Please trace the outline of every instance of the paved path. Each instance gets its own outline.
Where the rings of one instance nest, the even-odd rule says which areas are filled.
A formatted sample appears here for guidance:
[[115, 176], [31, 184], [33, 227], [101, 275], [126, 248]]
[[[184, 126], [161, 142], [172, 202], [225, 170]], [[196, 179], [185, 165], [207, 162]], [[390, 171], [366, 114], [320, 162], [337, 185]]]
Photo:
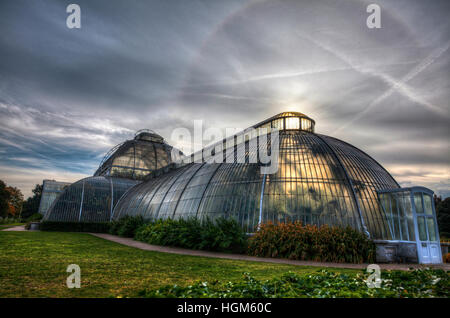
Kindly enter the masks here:
[[[91, 235], [121, 244], [137, 248], [144, 250], [186, 255], [207, 257], [227, 259], [238, 260], [262, 262], [293, 265], [302, 266], [312, 266], [336, 268], [365, 269], [368, 264], [331, 263], [324, 262], [302, 261], [284, 259], [270, 258], [255, 257], [239, 254], [233, 254], [214, 252], [194, 250], [180, 248], [152, 245], [137, 241], [130, 238], [125, 238], [113, 235], [100, 233], [90, 233]], [[450, 270], [450, 264], [440, 264], [428, 266], [419, 264], [379, 264], [382, 270], [407, 270], [411, 268], [423, 268], [427, 267], [440, 268]]]
[[26, 230], [24, 225], [20, 225], [22, 226], [16, 226], [9, 228], [4, 229], [1, 231], [28, 231]]

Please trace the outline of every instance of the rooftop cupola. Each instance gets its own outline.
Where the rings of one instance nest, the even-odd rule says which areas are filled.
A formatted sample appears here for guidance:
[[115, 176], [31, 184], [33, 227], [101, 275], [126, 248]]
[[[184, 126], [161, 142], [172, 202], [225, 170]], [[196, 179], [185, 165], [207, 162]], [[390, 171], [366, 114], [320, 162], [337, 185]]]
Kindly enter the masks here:
[[164, 141], [163, 137], [157, 134], [153, 131], [149, 129], [142, 129], [138, 131], [137, 131], [134, 138], [135, 140], [139, 140], [155, 142], [163, 143]]
[[299, 112], [282, 112], [253, 126], [253, 128], [275, 128], [279, 130], [301, 130], [310, 132], [314, 133], [315, 121], [307, 116]]

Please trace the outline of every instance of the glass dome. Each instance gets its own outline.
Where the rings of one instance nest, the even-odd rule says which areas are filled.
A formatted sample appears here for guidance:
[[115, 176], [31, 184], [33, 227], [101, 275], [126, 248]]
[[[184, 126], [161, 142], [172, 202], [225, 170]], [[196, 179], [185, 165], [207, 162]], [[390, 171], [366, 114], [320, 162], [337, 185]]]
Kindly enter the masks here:
[[[255, 128], [268, 128], [269, 133], [275, 128], [279, 129], [278, 169], [276, 173], [264, 175], [260, 171], [261, 164], [256, 160], [239, 161], [238, 156], [257, 159], [260, 142], [252, 142], [252, 138], [243, 140], [246, 145], [244, 154], [224, 152], [224, 156], [233, 156], [231, 162], [227, 160], [222, 163], [190, 163], [159, 177], [150, 179], [130, 189], [120, 200], [113, 212], [113, 218], [117, 219], [127, 215], [143, 215], [145, 219], [194, 217], [201, 218], [234, 217], [247, 232], [255, 232], [259, 223], [270, 221], [274, 222], [301, 221], [305, 224], [350, 226], [367, 233], [373, 238], [390, 239], [390, 233], [377, 196], [377, 190], [399, 188], [398, 184], [386, 170], [367, 154], [345, 142], [332, 137], [314, 133], [315, 121], [300, 113], [288, 112], [279, 114], [252, 127]], [[261, 138], [258, 133], [253, 138]]]
[[111, 149], [105, 156], [94, 175], [97, 176], [104, 176], [119, 177], [139, 180], [143, 180], [147, 175], [156, 170], [166, 167], [172, 162], [171, 157], [172, 147], [166, 143], [162, 137], [150, 130], [145, 129], [137, 132], [134, 139], [125, 141]]

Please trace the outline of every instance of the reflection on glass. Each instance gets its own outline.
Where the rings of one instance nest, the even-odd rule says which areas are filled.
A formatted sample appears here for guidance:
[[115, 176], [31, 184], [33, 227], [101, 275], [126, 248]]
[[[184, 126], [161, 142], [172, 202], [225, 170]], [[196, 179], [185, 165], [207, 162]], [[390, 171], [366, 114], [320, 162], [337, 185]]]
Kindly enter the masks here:
[[109, 221], [111, 217], [111, 212], [121, 196], [131, 187], [139, 183], [138, 181], [116, 178], [99, 176], [97, 177], [89, 177], [74, 183], [66, 188], [62, 194], [56, 199], [44, 217], [44, 220], [52, 221], [95, 222], [102, 222]]
[[282, 130], [284, 129], [283, 120], [284, 119], [277, 119], [273, 121], [272, 122], [272, 127], [278, 129], [278, 130]]
[[289, 117], [285, 119], [285, 123], [286, 125], [285, 129], [300, 129], [299, 117]]
[[422, 214], [424, 213], [423, 208], [422, 201], [422, 197], [421, 193], [416, 193], [414, 194], [414, 198], [416, 213], [418, 214]]
[[437, 237], [435, 229], [435, 223], [433, 218], [429, 218], [428, 216], [427, 220], [427, 224], [429, 236], [429, 240], [432, 241], [437, 241]]
[[419, 235], [419, 239], [422, 241], [427, 241], [427, 234], [426, 229], [425, 218], [423, 217], [418, 217], [417, 219], [418, 223]]
[[424, 194], [423, 197], [424, 201], [425, 213], [429, 215], [431, 215], [433, 214], [431, 196], [427, 194]]

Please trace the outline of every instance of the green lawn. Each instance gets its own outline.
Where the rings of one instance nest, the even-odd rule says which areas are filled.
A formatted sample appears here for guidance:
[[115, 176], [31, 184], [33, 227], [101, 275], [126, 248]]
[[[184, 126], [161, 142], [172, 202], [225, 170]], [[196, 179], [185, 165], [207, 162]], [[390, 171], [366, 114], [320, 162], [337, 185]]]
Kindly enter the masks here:
[[[169, 284], [187, 285], [198, 280], [214, 280], [237, 281], [241, 279], [244, 272], [249, 272], [257, 279], [268, 279], [288, 271], [292, 271], [301, 274], [317, 271], [318, 267], [304, 267], [276, 264], [218, 259], [145, 251], [121, 245], [82, 233], [32, 232], [0, 232], [0, 297], [132, 297], [145, 288], [156, 288]], [[69, 264], [78, 264], [81, 268], [81, 289], [67, 289], [66, 284], [66, 269]], [[357, 270], [345, 269], [334, 269], [332, 270], [352, 274], [357, 273]]]

